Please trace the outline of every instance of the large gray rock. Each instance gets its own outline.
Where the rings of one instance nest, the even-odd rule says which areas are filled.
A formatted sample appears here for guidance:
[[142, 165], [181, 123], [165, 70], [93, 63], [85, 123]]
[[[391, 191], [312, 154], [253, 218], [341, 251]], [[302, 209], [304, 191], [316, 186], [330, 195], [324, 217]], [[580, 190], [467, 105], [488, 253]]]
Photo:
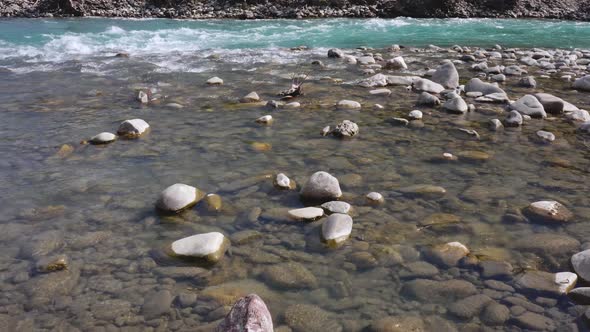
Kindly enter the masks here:
[[577, 279], [576, 275], [570, 272], [551, 273], [540, 271], [527, 271], [516, 279], [515, 285], [518, 290], [530, 292], [535, 294], [540, 293], [544, 293], [555, 296], [565, 294], [575, 286]]
[[573, 87], [573, 88], [578, 90], [590, 92], [590, 75], [579, 78], [574, 82]]
[[578, 109], [571, 104], [566, 102], [562, 99], [547, 93], [538, 93], [534, 95], [543, 106], [546, 112], [552, 114], [562, 114], [567, 110], [572, 111]]
[[273, 332], [273, 326], [272, 317], [264, 301], [257, 294], [251, 294], [241, 298], [232, 306], [230, 311], [225, 318], [216, 329], [216, 332]]
[[519, 86], [527, 88], [536, 88], [537, 84], [537, 83], [534, 77], [532, 76], [528, 76], [520, 79], [518, 83]]
[[571, 262], [575, 272], [579, 275], [579, 277], [586, 281], [590, 281], [590, 248], [581, 252], [574, 254], [571, 258]]
[[436, 82], [449, 89], [453, 89], [459, 86], [459, 75], [454, 65], [451, 61], [448, 60], [439, 66], [438, 66], [432, 77], [432, 81]]
[[351, 217], [346, 214], [334, 213], [328, 217], [326, 221], [322, 224], [322, 239], [330, 246], [337, 246], [346, 241], [350, 235], [352, 231], [353, 221]]
[[196, 204], [204, 197], [204, 193], [194, 187], [185, 184], [177, 183], [167, 188], [161, 193], [156, 205], [161, 210], [168, 212], [179, 212]]
[[459, 242], [450, 242], [445, 244], [435, 246], [426, 251], [425, 255], [428, 260], [436, 264], [440, 265], [444, 267], [449, 267], [456, 266], [461, 259], [469, 254], [469, 249], [464, 245]]
[[523, 251], [530, 251], [541, 254], [550, 255], [561, 255], [570, 254], [579, 249], [580, 243], [579, 241], [569, 236], [565, 235], [550, 233], [538, 233], [521, 237], [514, 242], [514, 248]]
[[506, 94], [504, 90], [493, 84], [483, 82], [478, 78], [472, 78], [465, 87], [465, 92], [480, 92], [484, 95], [487, 95], [495, 93], [499, 93]]
[[199, 234], [183, 238], [172, 243], [171, 248], [173, 254], [182, 257], [188, 257], [202, 259], [206, 260], [207, 262], [214, 263], [220, 260], [224, 255], [230, 244], [228, 239], [222, 234], [218, 232], [212, 232]]
[[422, 91], [430, 93], [440, 94], [441, 92], [445, 90], [445, 88], [441, 85], [437, 83], [427, 79], [420, 79], [415, 81], [412, 85], [414, 89], [418, 91]]
[[579, 287], [571, 290], [568, 294], [568, 295], [576, 304], [585, 305], [590, 305], [590, 287]]
[[117, 134], [128, 138], [135, 138], [140, 136], [146, 132], [150, 127], [148, 123], [141, 119], [133, 119], [127, 120], [121, 123], [117, 131]]
[[344, 56], [344, 52], [339, 49], [332, 49], [328, 50], [327, 56], [330, 58], [341, 58]]
[[334, 130], [331, 131], [332, 135], [345, 138], [346, 137], [352, 137], [358, 134], [359, 130], [359, 128], [357, 124], [349, 120], [344, 120], [344, 121], [337, 125]]
[[577, 110], [570, 112], [565, 115], [568, 120], [574, 122], [586, 122], [590, 121], [590, 115], [588, 111], [584, 110]]
[[510, 311], [507, 307], [496, 302], [490, 302], [485, 308], [479, 317], [484, 324], [492, 326], [499, 326], [504, 324], [510, 317]]
[[427, 92], [421, 92], [416, 103], [417, 106], [424, 106], [433, 107], [441, 104], [440, 99], [435, 96], [434, 96]]
[[512, 110], [508, 115], [505, 120], [505, 125], [511, 127], [518, 127], [522, 125], [523, 123], [523, 118], [521, 114], [517, 111], [516, 110]]
[[460, 96], [456, 96], [456, 97], [446, 101], [443, 105], [442, 108], [447, 111], [453, 113], [463, 114], [467, 112], [469, 108], [467, 104]]
[[522, 114], [530, 116], [534, 118], [546, 118], [547, 115], [543, 106], [533, 95], [525, 95], [510, 105], [510, 108], [519, 112]]
[[402, 56], [398, 56], [391, 59], [387, 61], [385, 65], [385, 69], [392, 70], [405, 69], [409, 68], [408, 67], [404, 60]]
[[342, 195], [339, 183], [337, 178], [328, 173], [323, 171], [320, 171], [313, 174], [307, 182], [303, 185], [301, 192], [301, 196], [303, 200], [322, 201], [324, 202], [339, 199]]
[[493, 300], [488, 296], [483, 294], [477, 294], [465, 298], [458, 301], [452, 304], [448, 307], [448, 311], [452, 314], [462, 319], [470, 319], [479, 314], [486, 305]]

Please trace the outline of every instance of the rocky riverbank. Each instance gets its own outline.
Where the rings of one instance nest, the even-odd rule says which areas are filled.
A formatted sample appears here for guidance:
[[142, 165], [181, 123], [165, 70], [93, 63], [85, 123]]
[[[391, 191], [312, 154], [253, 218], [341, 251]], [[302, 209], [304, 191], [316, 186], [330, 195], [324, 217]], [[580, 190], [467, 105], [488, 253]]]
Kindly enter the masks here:
[[549, 18], [575, 20], [590, 20], [590, 1], [562, 0], [488, 0], [482, 1], [448, 0], [308, 0], [289, 1], [249, 0], [241, 2], [236, 1], [208, 0], [203, 1], [155, 0], [122, 1], [114, 0], [50, 0], [44, 1], [22, 0], [6, 0], [0, 3], [0, 17], [98, 16], [107, 17], [131, 17], [135, 18], [148, 17], [202, 19], [225, 18], [252, 19], [283, 18], [374, 17], [388, 18], [401, 16], [442, 18], [455, 17], [528, 18]]

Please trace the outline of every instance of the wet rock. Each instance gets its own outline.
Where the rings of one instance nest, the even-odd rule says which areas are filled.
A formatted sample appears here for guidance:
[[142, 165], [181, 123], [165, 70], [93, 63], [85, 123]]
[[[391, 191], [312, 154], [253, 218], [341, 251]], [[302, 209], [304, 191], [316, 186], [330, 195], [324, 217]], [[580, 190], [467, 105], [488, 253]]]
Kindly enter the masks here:
[[326, 172], [320, 171], [313, 174], [303, 187], [301, 191], [301, 196], [303, 200], [322, 201], [324, 202], [339, 199], [342, 195], [338, 179]]
[[565, 116], [569, 121], [576, 122], [586, 122], [590, 121], [590, 114], [585, 110], [576, 110], [565, 114]]
[[23, 290], [29, 297], [30, 305], [31, 307], [44, 306], [48, 304], [60, 295], [68, 295], [78, 283], [80, 275], [80, 270], [76, 267], [70, 267], [70, 268], [45, 274], [41, 274], [29, 280], [23, 284]]
[[491, 159], [491, 155], [487, 153], [482, 151], [467, 150], [465, 151], [461, 151], [457, 153], [457, 158], [458, 156], [459, 160], [471, 162], [475, 163], [476, 162], [483, 162], [487, 161]]
[[343, 214], [347, 214], [349, 213], [351, 209], [351, 205], [349, 203], [338, 201], [330, 201], [332, 202], [327, 202], [321, 205], [321, 206], [327, 214], [339, 213]]
[[409, 124], [409, 120], [402, 118], [393, 117], [392, 119], [391, 117], [391, 122], [394, 124], [403, 126], [407, 126]]
[[366, 195], [366, 197], [367, 201], [371, 204], [379, 204], [384, 202], [384, 198], [383, 195], [377, 192], [372, 192]]
[[194, 305], [197, 300], [197, 294], [193, 293], [184, 292], [179, 294], [178, 294], [175, 299], [175, 304], [180, 307], [182, 308], [186, 308], [191, 306]]
[[272, 317], [264, 301], [257, 294], [251, 294], [238, 300], [232, 307], [230, 311], [225, 318], [216, 329], [217, 332], [273, 332], [273, 326]]
[[383, 88], [381, 89], [377, 89], [369, 91], [370, 94], [373, 95], [377, 95], [388, 96], [392, 94], [391, 90]]
[[432, 277], [439, 274], [439, 270], [433, 265], [429, 263], [422, 261], [417, 261], [415, 262], [411, 262], [403, 265], [403, 267], [399, 273], [400, 278], [427, 278]]
[[324, 210], [320, 208], [312, 207], [308, 207], [306, 208], [296, 209], [288, 211], [289, 217], [295, 220], [302, 221], [314, 221], [320, 219], [324, 214]]
[[445, 267], [449, 267], [456, 266], [461, 259], [469, 254], [469, 249], [461, 243], [457, 242], [451, 242], [444, 244], [435, 246], [429, 250], [425, 254], [427, 259], [434, 263]]
[[432, 77], [432, 81], [436, 82], [449, 89], [453, 89], [459, 86], [459, 75], [454, 65], [451, 61], [447, 60], [438, 66]]
[[528, 76], [520, 79], [518, 83], [519, 86], [527, 88], [535, 88], [537, 87], [537, 83], [534, 77], [532, 76]]
[[407, 69], [408, 67], [402, 56], [398, 56], [391, 59], [386, 62], [384, 69], [391, 70]]
[[331, 132], [331, 127], [329, 126], [327, 126], [322, 129], [321, 134], [322, 136], [326, 136], [330, 134]]
[[286, 323], [290, 326], [293, 332], [322, 332], [326, 331], [341, 332], [343, 328], [335, 321], [329, 318], [329, 314], [317, 306], [305, 304], [296, 304], [288, 306], [284, 314]]
[[356, 251], [348, 255], [348, 260], [358, 269], [362, 270], [367, 269], [371, 269], [377, 267], [379, 263], [375, 256], [371, 252], [365, 251]]
[[178, 240], [172, 243], [171, 248], [174, 254], [181, 257], [189, 257], [203, 259], [210, 263], [214, 263], [220, 260], [224, 256], [225, 252], [229, 246], [229, 240], [226, 239], [224, 235], [218, 232], [206, 233], [198, 234]]
[[590, 92], [590, 75], [576, 79], [576, 80], [573, 85], [573, 88], [578, 90], [583, 91]]
[[523, 211], [524, 214], [528, 216], [531, 220], [539, 222], [558, 223], [562, 223], [570, 221], [573, 217], [573, 213], [566, 207], [560, 203], [556, 201], [538, 201], [532, 203], [526, 208]]
[[136, 100], [143, 104], [147, 104], [149, 101], [149, 92], [147, 93], [143, 91], [139, 91], [137, 97], [136, 95]]
[[502, 123], [499, 119], [491, 119], [489, 123], [490, 129], [494, 131], [498, 131], [502, 129], [504, 127]]
[[506, 75], [502, 74], [496, 74], [491, 77], [491, 80], [495, 82], [505, 82], [506, 80]]
[[422, 318], [415, 316], [391, 316], [378, 319], [372, 322], [370, 326], [367, 328], [367, 332], [415, 332], [426, 331]]
[[173, 298], [172, 294], [167, 290], [161, 290], [148, 295], [145, 299], [144, 303], [141, 309], [141, 314], [148, 320], [159, 318], [164, 315], [169, 313]]
[[515, 284], [517, 289], [537, 293], [547, 293], [553, 295], [558, 295], [565, 294], [574, 287], [578, 277], [575, 274], [567, 272], [555, 273], [557, 274], [540, 271], [527, 271], [517, 279]]
[[416, 103], [417, 106], [422, 106], [433, 107], [441, 104], [440, 99], [435, 96], [434, 96], [427, 92], [421, 92]]
[[470, 296], [460, 300], [454, 303], [449, 306], [448, 311], [455, 316], [464, 319], [470, 319], [479, 314], [482, 310], [488, 303], [492, 302], [492, 299], [486, 295], [480, 294]]
[[526, 251], [532, 251], [545, 254], [554, 255], [559, 255], [566, 254], [576, 251], [580, 246], [580, 242], [572, 237], [566, 235], [545, 233], [539, 233], [522, 237], [514, 243], [514, 248]]
[[178, 267], [170, 266], [160, 266], [162, 267], [157, 267], [152, 270], [155, 275], [162, 278], [183, 279], [197, 280], [202, 279], [208, 276], [209, 271], [203, 268], [197, 267], [192, 267], [182, 266]]
[[328, 54], [327, 54], [329, 58], [341, 58], [344, 56], [344, 52], [339, 49], [330, 49], [329, 51], [328, 49]]
[[284, 108], [289, 109], [296, 109], [301, 107], [301, 104], [298, 102], [291, 102], [286, 104], [285, 103]]
[[118, 135], [128, 138], [136, 138], [140, 136], [146, 132], [150, 127], [148, 123], [141, 119], [133, 119], [127, 120], [121, 123], [117, 131]]
[[507, 262], [486, 260], [479, 263], [479, 265], [482, 271], [481, 273], [482, 277], [487, 278], [504, 278], [511, 277], [513, 268], [511, 264]]
[[577, 131], [584, 133], [590, 133], [590, 121], [587, 121], [580, 125], [577, 129]]
[[344, 109], [357, 109], [361, 108], [361, 104], [358, 102], [350, 100], [340, 100], [337, 104], [336, 106], [339, 108]]
[[168, 212], [179, 212], [192, 206], [199, 202], [204, 197], [204, 193], [194, 187], [184, 184], [178, 183], [168, 187], [161, 193], [156, 205], [161, 210]]
[[357, 62], [361, 65], [369, 65], [377, 63], [373, 57], [374, 56], [362, 56], [357, 58]]
[[443, 105], [442, 108], [447, 111], [453, 113], [463, 114], [467, 112], [468, 110], [468, 106], [464, 100], [460, 97], [456, 97], [446, 101]]
[[316, 278], [306, 267], [299, 263], [293, 262], [286, 263], [282, 263], [273, 265], [266, 267], [262, 274], [263, 279], [271, 286], [281, 289], [314, 289], [318, 287], [318, 282]]
[[465, 87], [465, 92], [481, 92], [484, 96], [487, 95], [495, 93], [500, 93], [506, 95], [505, 91], [504, 91], [496, 85], [488, 83], [486, 83], [477, 78], [472, 78]]
[[271, 124], [273, 121], [273, 117], [270, 115], [265, 115], [255, 120], [255, 122], [263, 124]]
[[518, 127], [522, 125], [523, 123], [523, 118], [521, 114], [517, 111], [516, 110], [512, 110], [508, 115], [505, 120], [505, 125], [511, 127]]
[[98, 145], [103, 144], [107, 144], [113, 142], [117, 139], [116, 135], [113, 134], [108, 132], [103, 132], [101, 133], [96, 135], [90, 138], [89, 142], [92, 144]]
[[510, 311], [507, 307], [496, 302], [490, 302], [484, 309], [480, 316], [481, 321], [485, 324], [489, 326], [500, 326], [504, 324], [510, 317]]
[[537, 99], [543, 106], [546, 112], [552, 114], [560, 114], [564, 113], [565, 103], [562, 99], [546, 93], [538, 93], [534, 95]]
[[59, 249], [63, 248], [65, 245], [64, 237], [62, 233], [58, 231], [46, 231], [28, 238], [21, 244], [20, 255], [26, 258], [36, 258], [50, 255], [51, 254]]
[[273, 183], [274, 186], [280, 189], [292, 189], [292, 182], [285, 174], [281, 173], [280, 173], [275, 176]]
[[222, 201], [221, 197], [217, 194], [207, 194], [204, 199], [205, 204], [208, 211], [211, 212], [217, 212], [221, 210], [222, 206]]
[[38, 272], [45, 273], [67, 269], [69, 264], [69, 260], [67, 256], [63, 254], [59, 255], [53, 256], [48, 256], [40, 258], [36, 263], [36, 269]]
[[353, 221], [349, 215], [345, 214], [337, 213], [332, 213], [322, 225], [322, 240], [328, 244], [328, 246], [337, 246], [339, 245], [348, 239], [352, 231]]
[[586, 281], [590, 281], [590, 249], [575, 253], [571, 258], [571, 263], [574, 270], [582, 279]]
[[259, 96], [256, 92], [250, 92], [245, 96], [240, 99], [240, 102], [243, 103], [250, 103], [257, 102], [261, 100]]
[[510, 108], [519, 112], [522, 114], [528, 115], [534, 118], [546, 118], [547, 115], [542, 104], [532, 95], [526, 95], [521, 98], [510, 105]]
[[579, 288], [575, 288], [568, 292], [568, 297], [572, 299], [576, 304], [583, 305], [590, 305], [590, 287], [577, 287]]
[[447, 192], [443, 187], [431, 185], [423, 184], [417, 184], [419, 185], [414, 185], [397, 190], [407, 196], [414, 197], [429, 197], [434, 198], [443, 196]]
[[91, 305], [90, 310], [95, 318], [101, 320], [109, 321], [113, 321], [117, 318], [123, 316], [129, 315], [131, 311], [132, 307], [130, 302], [124, 300], [118, 299], [107, 299], [109, 300], [100, 301], [96, 302]]
[[540, 130], [536, 132], [536, 136], [537, 136], [540, 142], [545, 143], [550, 143], [554, 141], [555, 141], [556, 136], [552, 133], [547, 131]]
[[224, 82], [221, 78], [217, 77], [212, 77], [206, 81], [207, 84], [212, 85], [222, 85]]
[[210, 286], [202, 290], [199, 294], [199, 299], [211, 299], [220, 304], [226, 306], [231, 306], [241, 298], [247, 296], [248, 294], [255, 293], [269, 301], [276, 299], [277, 295], [261, 282], [249, 279], [240, 279], [242, 280], [228, 282], [214, 286]]
[[461, 299], [477, 293], [475, 286], [471, 283], [463, 280], [455, 280], [439, 281], [423, 279], [416, 279], [405, 283], [401, 291], [402, 295], [424, 302], [431, 303], [447, 303], [452, 300]]
[[437, 94], [439, 94], [445, 90], [445, 88], [441, 85], [437, 83], [427, 79], [419, 79], [415, 81], [414, 81], [412, 86], [415, 90], [425, 92]]
[[527, 312], [519, 316], [513, 318], [514, 324], [522, 328], [527, 329], [539, 331], [550, 330], [554, 330], [555, 326], [553, 322], [550, 318], [531, 312]]
[[335, 129], [331, 131], [332, 135], [339, 137], [352, 137], [358, 134], [359, 130], [359, 128], [357, 124], [353, 122], [348, 120], [344, 120], [344, 121], [337, 125]]
[[417, 110], [413, 110], [408, 114], [408, 118], [411, 120], [419, 120], [423, 118], [423, 113], [421, 111]]

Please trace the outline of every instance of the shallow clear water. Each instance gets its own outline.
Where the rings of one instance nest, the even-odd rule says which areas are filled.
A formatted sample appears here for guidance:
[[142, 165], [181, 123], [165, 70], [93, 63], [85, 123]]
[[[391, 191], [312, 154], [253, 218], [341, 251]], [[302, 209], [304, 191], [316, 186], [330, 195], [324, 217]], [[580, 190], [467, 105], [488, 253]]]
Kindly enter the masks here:
[[[478, 328], [481, 318], [459, 319], [447, 309], [454, 299], [416, 299], [403, 290], [416, 279], [467, 281], [499, 303], [514, 307], [508, 298], [519, 297], [537, 305], [529, 309], [544, 316], [560, 331], [572, 326], [584, 310], [562, 296], [511, 289], [521, 271], [533, 269], [550, 272], [569, 271], [568, 255], [584, 246], [590, 232], [587, 187], [589, 178], [590, 138], [575, 132], [575, 127], [561, 117], [527, 122], [526, 127], [494, 133], [486, 129], [489, 118], [505, 118], [503, 106], [476, 103], [478, 111], [459, 116], [424, 107], [425, 119], [408, 127], [393, 126], [388, 119], [407, 115], [418, 95], [402, 86], [392, 87], [392, 96], [374, 96], [358, 86], [320, 78], [328, 76], [350, 82], [364, 77], [360, 67], [325, 58], [326, 47], [386, 46], [393, 43], [412, 44], [409, 35], [351, 37], [328, 38], [327, 26], [358, 26], [378, 30], [425, 29], [426, 24], [444, 24], [455, 29], [479, 22], [422, 20], [215, 21], [207, 22], [150, 20], [23, 20], [1, 21], [0, 64], [12, 71], [0, 73], [0, 195], [3, 199], [0, 208], [0, 325], [28, 330], [86, 330], [117, 327], [142, 330], [157, 327], [172, 330], [211, 328], [238, 297], [255, 291], [267, 302], [277, 327], [289, 323], [284, 311], [292, 304], [313, 305], [319, 316], [310, 318], [308, 311], [297, 312], [303, 321], [318, 322], [302, 329], [309, 331], [358, 331], [382, 316], [421, 317], [429, 330]], [[340, 180], [346, 201], [354, 205], [352, 237], [340, 249], [325, 248], [319, 241], [320, 221], [308, 224], [288, 221], [287, 210], [303, 206], [296, 191], [274, 190], [271, 176], [282, 171], [301, 185], [314, 171], [327, 170]], [[509, 262], [514, 268], [513, 277], [499, 278], [507, 286], [501, 291], [491, 288], [477, 265], [435, 269], [420, 276], [403, 271], [424, 260], [429, 247], [451, 241], [464, 242], [478, 259]], [[234, 241], [229, 252], [216, 266], [184, 275], [173, 268], [191, 265], [165, 256], [163, 248], [179, 238], [206, 231], [221, 231]], [[202, 204], [177, 216], [162, 216], [153, 209], [160, 191], [177, 181], [193, 185], [206, 192], [220, 194], [224, 205], [219, 213], [208, 212]], [[505, 218], [534, 201], [555, 198], [576, 214], [571, 224], [551, 226]], [[278, 92], [289, 86], [291, 75], [310, 72], [300, 109], [271, 110], [263, 106], [237, 103], [243, 95], [256, 90], [264, 101], [275, 99]], [[115, 131], [122, 120], [140, 117], [152, 125], [151, 132], [137, 140], [119, 140], [105, 147], [79, 144], [100, 131]], [[515, 46], [585, 47], [555, 38], [550, 45], [534, 37], [504, 41], [472, 35], [456, 40], [449, 35], [414, 40], [416, 45], [491, 44], [498, 42]], [[300, 280], [299, 287], [285, 288], [268, 276], [268, 268], [284, 262], [301, 263], [316, 281]], [[175, 301], [165, 313], [152, 318], [141, 308], [156, 290], [168, 290], [173, 295], [196, 294], [197, 299], [185, 306]], [[537, 90], [555, 94], [582, 108], [590, 108], [590, 96], [570, 89], [557, 75], [540, 81]], [[411, 68], [403, 73], [418, 73], [458, 54], [407, 50], [402, 53]], [[347, 119], [360, 124], [360, 136], [344, 141], [319, 135], [321, 128]], [[35, 263], [41, 256], [67, 254], [69, 270], [42, 274], [35, 271]], [[403, 195], [400, 190], [418, 183], [445, 187], [442, 196]], [[486, 162], [464, 157], [452, 163], [439, 162], [443, 152], [469, 156], [468, 150], [488, 153]], [[142, 107], [133, 99], [140, 88], [153, 88], [161, 100]], [[517, 31], [536, 21], [483, 21], [485, 25]], [[286, 25], [319, 32], [284, 40], [277, 35]], [[502, 86], [513, 100], [532, 91], [517, 87], [518, 78], [511, 77]], [[336, 110], [333, 104], [346, 97], [363, 103], [361, 111]], [[460, 222], [424, 228], [425, 221], [444, 212]], [[203, 26], [220, 34], [214, 39], [187, 45]], [[537, 143], [535, 131], [542, 129], [555, 133], [558, 139], [550, 145]], [[386, 202], [376, 207], [366, 204], [364, 195], [371, 191], [383, 192]], [[570, 245], [545, 245], [538, 234], [565, 238]], [[585, 23], [542, 22], [568, 29], [589, 29]], [[259, 126], [254, 119], [269, 113], [276, 119], [270, 127]], [[458, 65], [463, 84], [475, 74], [465, 65]], [[500, 328], [517, 331], [523, 324], [514, 317]], [[213, 75], [224, 78], [224, 86], [207, 86], [204, 82]], [[478, 140], [464, 135], [457, 128], [474, 128], [482, 137]], [[303, 44], [317, 47], [295, 52], [283, 47]], [[269, 143], [269, 151], [257, 151], [254, 143]], [[130, 51], [130, 58], [113, 58], [117, 51]], [[326, 64], [322, 69], [309, 63], [317, 58]], [[65, 143], [74, 149], [68, 153], [57, 153]], [[260, 30], [251, 42], [244, 37]], [[220, 24], [234, 31], [222, 34]], [[383, 110], [372, 109], [376, 102], [385, 106]], [[530, 74], [540, 75], [539, 69], [529, 68]]]

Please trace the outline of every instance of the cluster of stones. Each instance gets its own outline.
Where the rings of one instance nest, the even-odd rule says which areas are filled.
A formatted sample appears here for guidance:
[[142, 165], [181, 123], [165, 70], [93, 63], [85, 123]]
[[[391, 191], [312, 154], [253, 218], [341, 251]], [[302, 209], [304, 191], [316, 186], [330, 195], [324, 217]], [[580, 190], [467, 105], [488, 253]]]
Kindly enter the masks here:
[[109, 132], [104, 132], [96, 135], [90, 138], [89, 143], [97, 145], [108, 144], [113, 142], [119, 137], [127, 138], [131, 139], [139, 137], [149, 130], [150, 125], [142, 119], [131, 119], [124, 121], [120, 124], [116, 135]]

